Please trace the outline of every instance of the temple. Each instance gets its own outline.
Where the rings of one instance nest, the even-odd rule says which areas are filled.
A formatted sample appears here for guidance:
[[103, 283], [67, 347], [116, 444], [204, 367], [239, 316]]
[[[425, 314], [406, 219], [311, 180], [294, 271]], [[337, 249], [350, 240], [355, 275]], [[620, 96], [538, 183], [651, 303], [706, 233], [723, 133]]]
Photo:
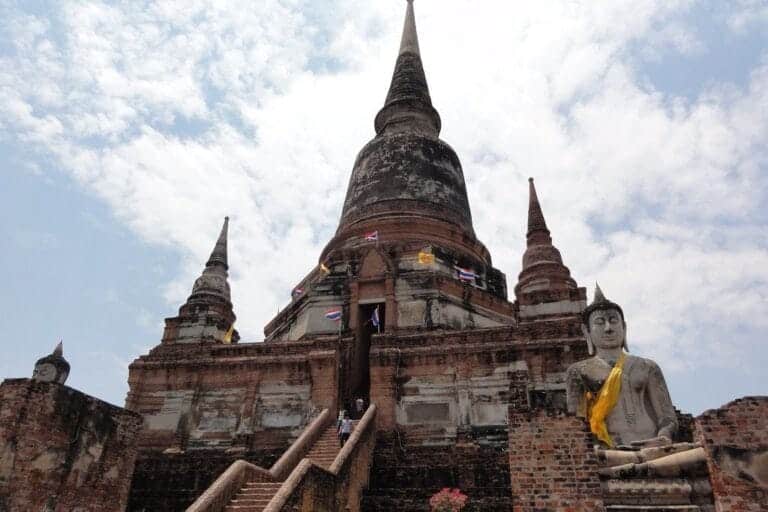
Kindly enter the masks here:
[[[723, 457], [759, 468], [760, 447], [768, 442], [766, 427], [757, 420], [768, 412], [766, 397], [747, 398], [696, 419], [675, 410], [677, 429], [669, 447], [637, 449], [636, 463], [700, 449], [689, 465], [676, 459], [664, 475], [638, 469], [621, 472], [624, 453], [601, 446], [584, 419], [568, 411], [566, 370], [590, 356], [582, 323], [588, 293], [571, 275], [548, 227], [533, 179], [528, 180], [528, 225], [520, 270], [510, 298], [505, 273], [493, 266], [491, 255], [475, 233], [462, 165], [456, 152], [440, 138], [441, 118], [431, 100], [417, 34], [413, 0], [408, 0], [402, 38], [385, 103], [374, 119], [375, 134], [354, 161], [338, 228], [318, 257], [317, 264], [298, 282], [292, 301], [264, 326], [264, 340], [240, 340], [228, 280], [228, 218], [201, 274], [176, 316], [166, 319], [161, 342], [131, 363], [125, 409], [143, 418], [143, 428], [137, 433], [135, 463], [128, 499], [113, 510], [148, 511], [428, 511], [430, 496], [445, 487], [458, 488], [470, 498], [464, 511], [633, 510], [734, 511], [751, 496], [766, 496], [767, 486], [717, 465]], [[724, 416], [749, 426], [749, 435], [734, 441], [719, 424]], [[355, 427], [343, 448], [338, 445], [335, 426], [346, 410]], [[510, 203], [526, 201], [524, 185], [509, 192]]]

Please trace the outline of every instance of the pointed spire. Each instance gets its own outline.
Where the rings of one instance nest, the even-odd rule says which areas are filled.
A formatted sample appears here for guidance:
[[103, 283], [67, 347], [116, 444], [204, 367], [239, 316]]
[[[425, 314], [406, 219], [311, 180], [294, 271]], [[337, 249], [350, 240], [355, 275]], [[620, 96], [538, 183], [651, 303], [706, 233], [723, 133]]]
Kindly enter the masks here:
[[54, 356], [63, 357], [63, 341], [60, 340], [52, 353]]
[[530, 236], [533, 232], [542, 231], [549, 233], [539, 201], [532, 176], [529, 180], [529, 200], [528, 223], [528, 228], [527, 235]]
[[392, 131], [409, 131], [435, 137], [439, 135], [441, 124], [438, 112], [433, 108], [420, 54], [413, 4], [413, 0], [408, 0], [400, 48], [390, 87], [385, 104], [376, 117], [375, 128], [378, 136], [388, 129]]
[[569, 269], [564, 265], [559, 251], [553, 244], [538, 198], [533, 178], [529, 178], [529, 196], [528, 227], [526, 235], [526, 243], [527, 247], [523, 257], [522, 271], [519, 276], [515, 291], [519, 301], [538, 301], [537, 295], [544, 291], [554, 292], [558, 290], [573, 290], [577, 288], [576, 282], [571, 278]]
[[228, 229], [229, 217], [226, 216], [220, 234], [206, 266], [207, 267], [217, 264], [221, 264], [228, 270], [227, 243]]
[[230, 288], [227, 280], [228, 276], [227, 238], [228, 232], [229, 217], [225, 217], [224, 223], [219, 236], [212, 252], [200, 277], [195, 281], [190, 299], [197, 297], [214, 296], [224, 297], [228, 302], [230, 299]]
[[420, 55], [418, 39], [418, 35], [416, 30], [415, 19], [413, 4], [413, 0], [407, 0], [407, 8], [399, 55], [410, 52]]

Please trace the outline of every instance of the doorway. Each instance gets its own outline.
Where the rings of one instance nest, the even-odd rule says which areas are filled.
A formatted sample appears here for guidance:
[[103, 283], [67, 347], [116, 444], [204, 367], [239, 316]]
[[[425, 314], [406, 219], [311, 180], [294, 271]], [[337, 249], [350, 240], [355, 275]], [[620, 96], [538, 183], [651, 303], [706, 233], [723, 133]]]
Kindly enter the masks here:
[[372, 335], [385, 331], [385, 302], [380, 302], [359, 305], [358, 326], [356, 334], [356, 341], [353, 358], [351, 381], [352, 401], [362, 397], [366, 406], [370, 403], [370, 373], [369, 354]]

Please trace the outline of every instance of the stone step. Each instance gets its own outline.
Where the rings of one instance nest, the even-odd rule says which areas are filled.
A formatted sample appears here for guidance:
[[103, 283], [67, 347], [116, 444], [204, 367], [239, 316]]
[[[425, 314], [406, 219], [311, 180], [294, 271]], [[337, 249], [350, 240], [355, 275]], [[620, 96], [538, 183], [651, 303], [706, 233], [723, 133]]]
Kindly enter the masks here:
[[236, 495], [237, 498], [253, 498], [267, 496], [272, 496], [278, 490], [279, 488], [261, 489], [241, 489]]
[[249, 481], [244, 484], [232, 500], [227, 505], [224, 509], [224, 512], [262, 512], [265, 507], [271, 500], [282, 484], [282, 482], [259, 482]]
[[282, 482], [262, 482], [251, 481], [243, 483], [243, 488], [251, 488], [262, 489], [279, 488], [282, 484]]
[[230, 501], [230, 505], [235, 506], [264, 506], [272, 499], [272, 495], [268, 497], [257, 498], [251, 499], [246, 499], [236, 498]]

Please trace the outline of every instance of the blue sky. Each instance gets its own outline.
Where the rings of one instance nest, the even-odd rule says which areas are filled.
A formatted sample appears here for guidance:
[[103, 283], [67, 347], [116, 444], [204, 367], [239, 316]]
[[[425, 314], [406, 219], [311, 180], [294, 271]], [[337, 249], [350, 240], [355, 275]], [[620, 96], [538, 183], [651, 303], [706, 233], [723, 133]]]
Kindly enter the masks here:
[[[231, 215], [231, 284], [239, 328], [246, 341], [260, 341], [262, 327], [289, 298], [290, 289], [311, 267], [335, 228], [355, 153], [373, 136], [373, 118], [386, 93], [398, 43], [405, 2], [284, 0], [114, 3], [110, 2], [0, 2], [0, 211], [1, 263], [9, 271], [0, 301], [3, 342], [0, 377], [29, 376], [36, 358], [48, 353], [61, 337], [73, 370], [68, 384], [120, 405], [125, 398], [128, 363], [160, 341], [163, 318], [174, 315], [208, 255], [224, 215]], [[660, 361], [678, 408], [697, 413], [745, 394], [767, 394], [768, 265], [768, 2], [755, 0], [724, 2], [635, 0], [604, 3], [551, 1], [534, 3], [417, 0], [416, 5], [422, 52], [435, 106], [443, 116], [443, 138], [455, 148], [463, 162], [476, 230], [513, 288], [522, 257], [528, 175], [535, 177], [549, 228], [576, 280], [591, 291], [595, 281], [628, 312], [630, 349]]]

